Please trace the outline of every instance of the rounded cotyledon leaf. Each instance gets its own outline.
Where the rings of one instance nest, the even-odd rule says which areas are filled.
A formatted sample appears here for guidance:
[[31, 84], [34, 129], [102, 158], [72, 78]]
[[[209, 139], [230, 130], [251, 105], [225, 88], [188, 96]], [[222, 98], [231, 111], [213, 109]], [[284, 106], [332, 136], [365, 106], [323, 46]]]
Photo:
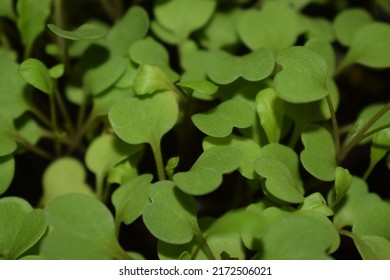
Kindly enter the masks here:
[[109, 120], [116, 134], [124, 141], [130, 144], [135, 144], [148, 143], [152, 145], [158, 145], [164, 134], [168, 132], [175, 124], [178, 117], [179, 111], [177, 102], [172, 92], [167, 91], [137, 98], [138, 97], [124, 99], [120, 102], [116, 104], [110, 109], [109, 116]]
[[360, 254], [364, 260], [390, 260], [390, 241], [387, 239], [380, 236], [370, 235], [365, 235], [353, 234], [352, 236], [355, 244]]
[[16, 259], [38, 242], [46, 231], [47, 225], [45, 220], [43, 211], [40, 209], [33, 209], [27, 201], [17, 197], [6, 197], [1, 199], [0, 200], [0, 259]]
[[192, 32], [200, 28], [205, 25], [212, 15], [217, 3], [213, 0], [174, 0], [170, 1], [158, 0], [154, 6], [154, 13], [158, 22], [164, 27], [174, 33], [178, 42], [183, 42], [190, 34]]
[[350, 9], [347, 9], [339, 13], [335, 18], [333, 23], [334, 29], [335, 34], [339, 42], [346, 46], [350, 46], [352, 42], [357, 31], [365, 25], [372, 22], [373, 20], [372, 16], [367, 10], [359, 8], [354, 8]]
[[41, 202], [44, 205], [56, 197], [69, 193], [82, 193], [94, 197], [94, 193], [90, 187], [86, 182], [86, 172], [84, 166], [76, 159], [69, 157], [64, 157], [58, 159], [50, 164], [45, 171], [43, 175], [43, 191], [44, 193]]
[[274, 68], [275, 63], [273, 54], [268, 48], [262, 48], [242, 56], [234, 56], [222, 50], [217, 50], [210, 52], [206, 67], [207, 74], [212, 81], [218, 84], [229, 84], [241, 77], [246, 80], [251, 81], [256, 81], [263, 80], [271, 74]]
[[190, 242], [198, 229], [196, 214], [196, 204], [195, 199], [179, 190], [172, 181], [159, 181], [150, 187], [149, 195], [151, 202], [144, 210], [143, 215], [143, 221], [150, 232], [159, 239], [165, 242], [175, 244], [184, 244]]
[[242, 158], [240, 162], [239, 171], [244, 177], [250, 179], [254, 179], [255, 177], [254, 167], [254, 163], [261, 153], [261, 149], [258, 143], [252, 139], [232, 134], [225, 138], [221, 138], [205, 137], [202, 145], [204, 150], [206, 150], [216, 146], [229, 146], [234, 147], [240, 150], [242, 154]]
[[241, 14], [237, 24], [238, 32], [242, 40], [250, 49], [255, 50], [262, 47], [270, 48], [275, 53], [282, 49], [293, 45], [298, 35], [298, 24], [297, 13], [286, 3], [273, 1], [269, 1], [264, 3], [260, 11], [250, 9]]
[[115, 219], [117, 223], [121, 222], [123, 221], [126, 225], [130, 224], [142, 215], [144, 208], [150, 203], [149, 196], [149, 189], [153, 176], [150, 174], [144, 174], [134, 178], [126, 183], [122, 185], [113, 193], [112, 198], [112, 202], [115, 208]]
[[96, 175], [101, 176], [105, 174], [108, 170], [121, 161], [130, 156], [141, 151], [143, 145], [130, 145], [124, 142], [114, 135], [110, 134], [105, 134], [95, 138], [95, 139], [88, 148], [85, 157], [85, 162], [88, 168], [96, 174]]
[[336, 167], [337, 167], [336, 154], [335, 146], [333, 138], [330, 132], [326, 129], [318, 125], [311, 125], [306, 128], [302, 134], [302, 141], [305, 148], [301, 153], [301, 161], [305, 169], [311, 174], [315, 177], [321, 180], [326, 181], [332, 181], [335, 179]]
[[237, 148], [229, 146], [218, 146], [207, 149], [203, 152], [189, 171], [176, 173], [173, 177], [174, 181], [179, 188], [186, 193], [193, 195], [201, 195], [209, 193], [217, 189], [222, 182], [222, 175], [233, 171], [239, 167], [242, 156], [240, 151]]
[[328, 95], [327, 83], [328, 75], [328, 68], [326, 60], [318, 53], [306, 47], [300, 46], [293, 46], [280, 51], [276, 58], [276, 62], [281, 68], [274, 78], [276, 92], [280, 98], [288, 102], [295, 103], [306, 103], [320, 100]]
[[390, 55], [388, 51], [390, 47], [390, 24], [379, 22], [372, 22], [374, 23], [369, 23], [357, 30], [352, 42], [349, 50], [344, 58], [340, 63], [339, 67], [339, 71], [352, 64], [357, 63], [374, 68], [385, 68], [390, 67]]
[[8, 155], [4, 156], [0, 156], [0, 175], [1, 173], [0, 180], [0, 195], [4, 193], [7, 190], [11, 183], [14, 177], [15, 167], [15, 160], [13, 156], [14, 155]]
[[139, 95], [151, 94], [162, 91], [175, 90], [173, 85], [173, 81], [167, 76], [163, 70], [156, 66], [152, 65], [144, 64], [146, 65], [142, 65], [137, 75], [134, 80], [133, 87], [136, 94]]
[[243, 101], [239, 99], [232, 99], [222, 103], [215, 108], [207, 112], [203, 113], [199, 113], [192, 116], [192, 120], [197, 128], [206, 134], [210, 136], [217, 137], [225, 137], [231, 134], [234, 127], [241, 128], [245, 128], [249, 127], [253, 124], [255, 119], [255, 115], [253, 110], [250, 105]]
[[110, 211], [103, 203], [94, 198], [81, 194], [67, 194], [52, 200], [45, 208], [45, 213], [46, 219], [52, 230], [45, 239], [41, 247], [41, 255], [46, 259], [74, 259], [78, 260], [85, 259], [129, 259], [127, 253], [120, 247], [115, 234], [115, 227], [114, 220]]
[[47, 25], [50, 30], [60, 37], [72, 40], [83, 40], [88, 39], [86, 40], [97, 39], [103, 37], [107, 34], [107, 28], [106, 28], [102, 25], [94, 23], [85, 23], [76, 29], [72, 31], [65, 30], [53, 24], [49, 24]]

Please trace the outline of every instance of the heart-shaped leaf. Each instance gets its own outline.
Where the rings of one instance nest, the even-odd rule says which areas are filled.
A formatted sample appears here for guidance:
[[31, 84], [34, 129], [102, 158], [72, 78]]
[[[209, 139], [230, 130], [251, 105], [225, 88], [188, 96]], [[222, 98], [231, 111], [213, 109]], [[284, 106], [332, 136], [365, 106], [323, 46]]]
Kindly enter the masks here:
[[385, 68], [390, 67], [390, 55], [388, 51], [390, 47], [390, 24], [378, 22], [374, 22], [365, 25], [356, 31], [355, 35], [348, 52], [344, 58], [340, 63], [339, 68], [340, 70], [354, 63], [358, 63], [369, 67], [378, 68]]
[[123, 250], [118, 243], [115, 233], [115, 227], [114, 220], [109, 210], [98, 200], [82, 194], [67, 194], [51, 201], [45, 208], [46, 218], [52, 230], [49, 235], [45, 238], [41, 248], [41, 255], [46, 259], [59, 259], [63, 260], [70, 259], [85, 259], [89, 260], [106, 259], [129, 259], [130, 257]]
[[34, 42], [37, 37], [45, 28], [45, 23], [50, 14], [51, 10], [52, 0], [42, 0], [38, 6], [35, 0], [21, 0], [17, 2], [16, 8], [18, 16], [17, 20], [17, 24], [21, 37], [23, 43], [26, 48], [26, 54], [30, 53]]
[[348, 226], [352, 226], [352, 233], [367, 236], [380, 236], [387, 239], [390, 239], [390, 205], [381, 199], [377, 194], [368, 192], [368, 187], [365, 181], [353, 176], [352, 183], [343, 203], [340, 203], [340, 207], [338, 207], [333, 220], [337, 228], [342, 228]]
[[373, 20], [372, 16], [367, 10], [359, 8], [353, 8], [351, 9], [347, 9], [339, 13], [335, 18], [333, 23], [335, 34], [339, 42], [346, 46], [350, 46], [354, 39], [356, 32], [361, 28], [367, 24], [372, 22]]
[[325, 200], [323, 196], [319, 193], [317, 192], [305, 197], [303, 203], [297, 208], [303, 211], [308, 211], [315, 212], [321, 214], [325, 216], [332, 216], [334, 213], [332, 209], [327, 205]]
[[11, 183], [14, 177], [15, 167], [15, 161], [13, 156], [12, 155], [9, 155], [5, 156], [0, 156], [0, 175], [1, 173], [0, 180], [0, 195], [4, 193], [7, 190]]
[[45, 93], [49, 94], [53, 94], [53, 87], [54, 85], [48, 69], [40, 60], [33, 58], [29, 58], [21, 63], [19, 70], [19, 75], [28, 83], [34, 87]]
[[63, 38], [69, 39], [72, 40], [86, 40], [97, 39], [103, 37], [107, 34], [107, 28], [106, 28], [102, 25], [94, 23], [85, 23], [73, 31], [71, 31], [65, 30], [53, 24], [48, 24], [48, 28], [57, 35]]
[[174, 244], [184, 244], [191, 241], [198, 228], [196, 216], [196, 203], [193, 197], [183, 193], [177, 188], [176, 188], [174, 183], [170, 181], [161, 181], [152, 185], [149, 192], [149, 196], [152, 202], [145, 209], [143, 213], [143, 220], [147, 228], [154, 236], [163, 241]]
[[130, 224], [142, 215], [144, 208], [150, 203], [149, 198], [149, 189], [153, 176], [149, 174], [143, 174], [131, 180], [125, 184], [120, 186], [112, 195], [112, 202], [115, 208], [115, 220], [117, 224], [123, 221], [126, 225]]
[[380, 236], [370, 235], [363, 235], [353, 234], [353, 239], [356, 246], [360, 254], [364, 260], [390, 260], [390, 241], [387, 239]]
[[266, 179], [265, 183], [265, 187], [266, 193], [270, 199], [275, 200], [275, 198], [278, 200], [289, 203], [299, 203], [303, 202], [304, 198], [292, 176], [290, 171], [286, 165], [275, 158], [262, 156], [256, 160], [255, 165], [255, 170], [258, 174]]
[[229, 146], [217, 146], [212, 148], [211, 148], [204, 151], [189, 171], [176, 173], [173, 177], [174, 181], [179, 188], [186, 193], [193, 195], [203, 195], [211, 192], [218, 188], [222, 182], [222, 175], [233, 171], [238, 168], [241, 160], [241, 152], [236, 148]]
[[252, 9], [242, 13], [238, 22], [238, 32], [242, 40], [250, 49], [255, 50], [262, 47], [267, 47], [273, 50], [275, 53], [282, 49], [293, 45], [298, 35], [298, 24], [296, 12], [287, 4], [280, 1], [278, 2], [271, 1], [265, 3], [260, 11]]
[[135, 144], [148, 143], [152, 145], [159, 145], [160, 141], [164, 134], [168, 132], [175, 124], [177, 120], [179, 111], [177, 102], [172, 92], [167, 91], [139, 98], [128, 98], [123, 100], [112, 107], [109, 113], [109, 120], [116, 134], [124, 141], [130, 144]]
[[241, 128], [245, 128], [249, 127], [254, 123], [254, 119], [255, 115], [251, 107], [245, 102], [237, 98], [223, 102], [215, 108], [207, 112], [195, 114], [191, 118], [197, 128], [206, 134], [215, 137], [225, 137], [231, 134], [234, 127]]
[[240, 77], [249, 81], [256, 81], [263, 80], [271, 74], [274, 68], [274, 57], [271, 51], [266, 48], [261, 48], [243, 56], [234, 56], [222, 50], [216, 50], [210, 53], [206, 68], [207, 70], [207, 74], [211, 80], [219, 84], [227, 84], [231, 83]]
[[0, 96], [1, 111], [0, 113], [9, 115], [13, 119], [17, 118], [30, 108], [30, 100], [31, 92], [28, 90], [26, 90], [26, 82], [22, 79], [18, 73], [19, 65], [14, 62], [10, 60], [2, 60], [0, 64], [0, 89], [1, 87]]
[[129, 51], [130, 58], [136, 63], [140, 65], [146, 64], [156, 66], [160, 68], [171, 80], [175, 81], [178, 79], [178, 75], [170, 68], [169, 63], [169, 55], [165, 47], [149, 36], [148, 38], [135, 42], [131, 47]]
[[347, 193], [351, 185], [352, 181], [352, 176], [347, 169], [345, 169], [341, 167], [337, 167], [336, 169], [335, 182], [334, 186], [332, 189], [328, 194], [328, 202], [331, 207], [335, 206]]
[[45, 220], [43, 211], [39, 209], [34, 209], [23, 199], [15, 197], [8, 197], [0, 199], [0, 259], [16, 259], [38, 242], [46, 231], [47, 225]]
[[80, 67], [83, 73], [83, 86], [85, 91], [94, 95], [97, 95], [101, 93], [118, 81], [125, 71], [128, 63], [126, 58], [107, 48], [103, 45], [91, 45], [85, 52], [83, 56], [80, 60]]
[[158, 0], [154, 7], [154, 13], [158, 22], [164, 27], [173, 32], [177, 38], [177, 42], [181, 43], [194, 31], [205, 25], [212, 15], [217, 3], [212, 0], [174, 0], [170, 1]]
[[88, 148], [85, 158], [85, 162], [88, 168], [97, 175], [101, 177], [105, 175], [108, 170], [121, 161], [130, 156], [141, 151], [142, 147], [141, 145], [129, 145], [125, 143], [119, 139], [115, 136], [110, 134], [105, 134], [95, 138], [95, 139]]
[[309, 125], [305, 130], [302, 135], [302, 141], [305, 148], [301, 153], [301, 160], [304, 167], [307, 171], [315, 177], [321, 180], [326, 181], [333, 181], [335, 178], [335, 171], [337, 166], [336, 157], [335, 145], [331, 133], [326, 129], [320, 126], [316, 125]]
[[92, 190], [85, 181], [86, 181], [86, 173], [84, 168], [82, 164], [77, 160], [73, 158], [67, 157], [63, 157], [65, 158], [60, 158], [50, 164], [45, 171], [43, 178], [43, 189], [44, 193], [42, 198], [41, 203], [45, 205], [51, 200], [59, 196], [70, 193], [80, 193], [88, 195], [94, 197], [94, 194]]
[[275, 90], [271, 88], [266, 88], [268, 89], [261, 90], [256, 97], [256, 110], [262, 127], [270, 143], [278, 143], [282, 132], [282, 127], [284, 115], [284, 108], [282, 100], [277, 97]]
[[326, 259], [330, 259], [329, 254], [335, 251], [338, 247], [340, 242], [340, 238], [336, 229], [329, 219], [321, 214], [310, 211], [297, 211], [291, 213], [270, 207], [269, 210], [264, 212], [264, 216], [267, 217], [276, 214], [274, 210], [278, 210], [277, 216], [272, 217], [268, 227], [262, 239], [263, 249], [261, 255], [262, 259], [277, 260], [303, 260]]
[[133, 88], [136, 94], [139, 95], [152, 94], [160, 91], [175, 90], [174, 85], [173, 87], [173, 82], [159, 67], [151, 65], [146, 64], [141, 67], [139, 72], [135, 79], [133, 84]]
[[204, 29], [204, 40], [202, 37], [201, 44], [209, 49], [223, 49], [221, 48], [232, 46], [238, 43], [239, 40], [237, 32], [231, 32], [237, 29], [236, 28], [238, 19], [241, 14], [242, 10], [238, 9], [231, 9], [231, 10], [220, 12], [216, 11], [211, 19], [207, 25]]
[[[145, 37], [148, 31], [149, 27], [149, 20], [147, 12], [143, 8], [138, 6], [135, 6], [129, 9], [128, 9], [121, 19], [116, 22], [114, 26], [110, 30], [106, 37], [106, 41], [107, 41], [111, 49], [120, 55], [124, 56], [128, 54], [129, 47], [134, 43], [139, 40]], [[131, 27], [131, 31], [130, 33], [129, 27]]]
[[301, 181], [299, 170], [299, 159], [294, 150], [280, 144], [268, 144], [261, 149], [259, 158], [256, 161], [254, 166], [256, 173], [265, 178], [266, 178], [264, 187], [265, 189], [265, 193], [271, 200], [275, 200], [279, 202], [298, 203], [303, 202], [304, 196], [303, 198], [304, 190], [302, 180]]
[[306, 103], [320, 100], [328, 95], [327, 82], [327, 74], [328, 70], [326, 60], [316, 52], [306, 47], [299, 46], [295, 46], [281, 50], [276, 59], [277, 64], [282, 68], [281, 71], [276, 74], [274, 80], [276, 91], [279, 97], [288, 102], [295, 103]]
[[216, 146], [230, 146], [238, 149], [241, 153], [242, 157], [239, 168], [240, 173], [246, 178], [250, 179], [254, 179], [255, 177], [254, 167], [254, 163], [259, 156], [260, 156], [261, 152], [260, 146], [253, 140], [248, 138], [237, 136], [233, 134], [225, 138], [218, 138], [206, 137], [203, 142], [203, 149], [206, 150]]

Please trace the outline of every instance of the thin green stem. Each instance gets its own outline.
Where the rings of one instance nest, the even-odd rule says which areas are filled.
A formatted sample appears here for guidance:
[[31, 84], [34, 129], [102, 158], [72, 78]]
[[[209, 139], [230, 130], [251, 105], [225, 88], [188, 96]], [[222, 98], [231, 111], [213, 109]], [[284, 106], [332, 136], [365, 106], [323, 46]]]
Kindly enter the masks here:
[[34, 145], [31, 143], [26, 139], [20, 135], [16, 133], [13, 133], [11, 134], [14, 140], [22, 145], [27, 149], [37, 155], [41, 156], [41, 157], [49, 160], [53, 160], [54, 158], [53, 156], [44, 150], [35, 145]]
[[160, 143], [160, 141], [155, 141], [155, 143], [150, 143], [154, 157], [156, 165], [158, 176], [159, 180], [162, 181], [162, 180], [166, 180], [166, 178], [163, 160], [161, 152]]
[[390, 123], [385, 125], [384, 125], [377, 128], [369, 131], [363, 135], [362, 140], [375, 134], [385, 129], [390, 128]]
[[35, 117], [49, 128], [52, 129], [52, 124], [50, 120], [48, 119], [46, 115], [45, 115], [40, 111], [36, 108], [34, 107], [30, 107], [29, 110]]
[[290, 148], [294, 148], [298, 142], [299, 139], [303, 129], [301, 125], [299, 125], [296, 121], [295, 123], [292, 135], [290, 139], [289, 146]]
[[74, 151], [80, 144], [82, 139], [89, 127], [95, 119], [95, 116], [92, 112], [84, 123], [77, 131], [77, 133], [72, 136], [70, 143], [71, 141], [71, 145], [69, 145], [67, 150], [66, 153], [68, 155], [74, 152]]
[[[366, 137], [368, 137], [367, 132], [372, 126], [375, 122], [381, 118], [386, 112], [390, 110], [390, 102], [389, 102], [367, 122], [357, 133], [344, 141], [340, 157], [340, 160], [342, 160], [346, 157], [353, 147], [355, 147], [360, 141]], [[372, 132], [368, 132], [371, 136]]]
[[[56, 36], [57, 44], [60, 50], [61, 59], [64, 64], [65, 72], [66, 73], [68, 73], [70, 68], [69, 62], [68, 47], [66, 39], [62, 37], [58, 36]], [[65, 22], [63, 5], [63, 1], [61, 0], [54, 0], [54, 17], [56, 25], [61, 28], [65, 28]]]
[[57, 114], [55, 100], [54, 92], [50, 94], [49, 95], [50, 109], [51, 119], [51, 123], [54, 133], [55, 137], [54, 142], [54, 147], [56, 156], [60, 155], [61, 151], [61, 144], [59, 138], [59, 133], [57, 125]]
[[68, 130], [70, 133], [74, 133], [75, 130], [69, 113], [66, 106], [65, 105], [57, 86], [56, 84], [55, 86], [54, 93], [57, 103], [62, 114], [65, 120], [65, 126]]
[[195, 229], [195, 235], [199, 243], [200, 247], [204, 252], [209, 260], [216, 260], [216, 259], [211, 249], [208, 244], [206, 239], [203, 234], [197, 226]]
[[330, 96], [328, 95], [327, 94], [326, 100], [330, 111], [333, 129], [333, 135], [335, 143], [336, 149], [336, 155], [340, 156], [340, 148], [341, 150], [340, 143], [340, 135], [339, 128], [336, 116], [336, 114], [333, 103]]

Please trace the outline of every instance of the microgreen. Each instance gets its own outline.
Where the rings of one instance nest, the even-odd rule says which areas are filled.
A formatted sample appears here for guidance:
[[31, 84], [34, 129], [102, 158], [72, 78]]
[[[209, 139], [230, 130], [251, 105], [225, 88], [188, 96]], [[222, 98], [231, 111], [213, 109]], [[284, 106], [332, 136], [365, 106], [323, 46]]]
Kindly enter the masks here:
[[[0, 2], [0, 259], [197, 259], [326, 259], [352, 257], [356, 259], [390, 259], [390, 220], [389, 195], [386, 189], [390, 166], [390, 108], [387, 77], [390, 66], [390, 45], [389, 0], [374, 0], [367, 4], [321, 0], [228, 1], [200, 0], [112, 1], [4, 0]], [[357, 250], [348, 250], [353, 243]]]

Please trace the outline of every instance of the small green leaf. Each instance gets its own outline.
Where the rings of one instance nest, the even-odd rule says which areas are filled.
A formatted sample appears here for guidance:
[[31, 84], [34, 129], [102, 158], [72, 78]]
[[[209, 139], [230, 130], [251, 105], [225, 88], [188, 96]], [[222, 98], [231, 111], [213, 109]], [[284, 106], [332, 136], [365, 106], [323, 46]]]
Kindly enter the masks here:
[[159, 145], [160, 141], [164, 134], [168, 132], [175, 124], [177, 120], [179, 111], [177, 102], [172, 92], [167, 91], [167, 92], [158, 93], [140, 98], [128, 98], [123, 100], [112, 107], [109, 113], [109, 120], [116, 134], [124, 141], [130, 144], [135, 144], [148, 143], [152, 145]]
[[266, 88], [268, 89], [261, 90], [256, 97], [256, 108], [257, 114], [260, 120], [261, 125], [270, 143], [278, 143], [280, 139], [282, 131], [282, 127], [284, 114], [284, 108], [283, 103], [277, 96], [275, 90], [271, 88]]
[[346, 226], [352, 226], [352, 233], [362, 235], [371, 235], [380, 236], [387, 239], [390, 239], [390, 205], [381, 199], [377, 194], [368, 192], [368, 187], [365, 181], [353, 176], [352, 183], [343, 203], [338, 207], [333, 220], [337, 228], [342, 228]]
[[109, 169], [121, 161], [132, 155], [141, 151], [142, 147], [141, 145], [129, 145], [125, 143], [115, 136], [110, 134], [103, 134], [95, 139], [88, 148], [86, 152], [85, 158], [85, 162], [88, 168], [98, 176], [103, 177]]
[[390, 260], [390, 241], [380, 236], [370, 235], [363, 235], [353, 234], [353, 239], [356, 246], [360, 254], [364, 260]]
[[390, 47], [390, 24], [375, 22], [364, 25], [362, 28], [358, 29], [351, 44], [349, 51], [339, 65], [339, 69], [342, 69], [354, 63], [358, 63], [373, 68], [385, 68], [390, 67], [390, 55], [388, 51]]
[[206, 80], [206, 67], [208, 63], [209, 53], [204, 50], [199, 49], [196, 43], [192, 41], [186, 41], [183, 45], [180, 54], [180, 59], [181, 67], [183, 68], [184, 72], [181, 77], [181, 81], [189, 81]]
[[311, 39], [305, 43], [305, 47], [307, 47], [313, 50], [319, 54], [326, 60], [328, 68], [328, 77], [332, 77], [334, 75], [336, 62], [336, 56], [333, 47], [330, 42], [322, 39]]
[[216, 50], [210, 53], [206, 68], [207, 70], [207, 74], [212, 81], [219, 84], [229, 84], [241, 77], [246, 80], [251, 81], [256, 81], [263, 80], [271, 74], [274, 68], [274, 57], [271, 51], [266, 48], [261, 48], [248, 54], [241, 56], [234, 56], [222, 50]]
[[150, 203], [149, 198], [149, 189], [153, 176], [149, 174], [143, 174], [131, 180], [125, 184], [120, 186], [112, 195], [112, 202], [115, 208], [115, 219], [117, 223], [123, 222], [127, 225], [130, 224], [142, 215], [144, 208]]
[[181, 192], [180, 190], [176, 188], [174, 183], [170, 181], [161, 181], [152, 185], [149, 192], [149, 196], [152, 202], [145, 209], [143, 213], [143, 221], [150, 232], [156, 237], [162, 241], [174, 244], [184, 244], [191, 241], [198, 227], [196, 216], [196, 203], [194, 198]]
[[300, 203], [304, 201], [304, 197], [296, 183], [290, 171], [286, 165], [275, 158], [262, 156], [256, 160], [255, 165], [255, 171], [261, 176], [265, 178], [265, 187], [266, 193], [272, 201], [276, 199], [288, 203]]
[[333, 27], [331, 23], [328, 19], [319, 17], [319, 18], [315, 17], [311, 17], [300, 14], [299, 17], [299, 23], [303, 32], [305, 32], [309, 40], [312, 39], [319, 39], [331, 42], [333, 41], [335, 36], [334, 35]]
[[15, 131], [15, 129], [11, 117], [3, 111], [5, 109], [1, 108], [0, 109], [0, 144], [1, 142], [0, 149], [0, 157], [8, 155], [12, 153], [17, 149], [17, 145], [12, 135]]
[[91, 45], [85, 52], [80, 60], [80, 67], [83, 73], [83, 86], [85, 91], [94, 95], [98, 95], [118, 81], [125, 71], [128, 62], [126, 58], [104, 47], [105, 46]]
[[82, 194], [68, 194], [51, 201], [45, 208], [46, 218], [52, 230], [42, 243], [41, 250], [41, 255], [46, 259], [59, 259], [64, 260], [71, 259], [75, 260], [122, 259], [129, 259], [129, 257], [119, 245], [115, 235], [115, 227], [114, 220], [110, 211], [100, 201]]
[[197, 128], [206, 134], [215, 137], [225, 137], [231, 134], [234, 127], [241, 128], [245, 128], [249, 127], [254, 123], [254, 119], [255, 115], [251, 107], [245, 102], [237, 98], [223, 102], [215, 108], [207, 112], [195, 114], [191, 118]]
[[238, 149], [241, 153], [242, 157], [239, 168], [240, 173], [246, 178], [250, 179], [254, 179], [255, 177], [254, 167], [254, 163], [259, 156], [260, 156], [261, 150], [260, 146], [253, 140], [248, 138], [237, 136], [232, 134], [225, 138], [219, 138], [205, 137], [203, 144], [203, 149], [206, 150], [216, 146], [230, 146]]
[[49, 24], [47, 25], [50, 30], [57, 35], [63, 38], [64, 38], [72, 40], [89, 40], [96, 39], [104, 37], [107, 34], [107, 30], [103, 25], [94, 23], [85, 23], [73, 31], [71, 31], [65, 30], [53, 24]]
[[242, 10], [238, 9], [231, 9], [231, 10], [220, 12], [215, 12], [209, 23], [207, 25], [204, 30], [204, 37], [200, 41], [202, 45], [209, 49], [221, 49], [224, 47], [228, 47], [237, 44], [239, 40], [237, 32], [235, 32], [238, 19], [241, 14]]
[[390, 129], [388, 128], [374, 134], [374, 135], [370, 151], [370, 164], [365, 174], [366, 179], [377, 164], [381, 161], [390, 150]]
[[[327, 254], [330, 254], [338, 248], [340, 242], [340, 238], [336, 229], [329, 219], [321, 214], [310, 211], [298, 211], [290, 213], [279, 210], [278, 217], [273, 219], [270, 223], [262, 239], [263, 249], [261, 255], [262, 259], [275, 260], [304, 260], [327, 259], [332, 258]], [[274, 211], [265, 211], [265, 217], [266, 217]], [[273, 207], [268, 210], [275, 210]]]
[[141, 66], [140, 70], [134, 81], [133, 88], [136, 94], [139, 95], [152, 94], [161, 91], [174, 90], [173, 82], [159, 67], [151, 65], [146, 64]]
[[341, 12], [335, 18], [333, 23], [335, 34], [339, 42], [346, 46], [350, 46], [351, 45], [358, 30], [369, 23], [373, 21], [371, 14], [367, 10], [359, 8], [351, 8], [353, 9], [348, 9]]
[[316, 52], [306, 47], [298, 46], [294, 46], [280, 51], [276, 59], [277, 64], [281, 66], [282, 70], [276, 74], [274, 81], [277, 94], [282, 99], [288, 102], [295, 103], [306, 103], [320, 100], [328, 95], [327, 82], [327, 64], [324, 58]]
[[13, 155], [8, 155], [6, 156], [0, 156], [0, 175], [1, 173], [0, 180], [0, 195], [4, 193], [7, 190], [11, 183], [14, 177], [15, 167], [15, 161]]
[[115, 24], [109, 31], [106, 37], [106, 40], [112, 50], [113, 50], [118, 54], [123, 56], [128, 55], [129, 48], [132, 44], [141, 39], [144, 38], [148, 31], [149, 27], [149, 20], [147, 12], [143, 8], [138, 6], [135, 6], [127, 10], [126, 14], [119, 20]]
[[77, 160], [73, 158], [68, 157], [64, 157], [58, 159], [50, 164], [45, 171], [43, 175], [43, 189], [44, 193], [41, 202], [44, 206], [51, 200], [59, 196], [70, 193], [80, 193], [88, 195], [94, 197], [94, 193], [85, 181], [86, 179], [86, 173], [84, 168], [82, 164]]
[[29, 58], [21, 63], [19, 70], [19, 75], [28, 83], [34, 87], [45, 93], [49, 94], [53, 94], [53, 81], [51, 77], [48, 69], [39, 59]]
[[130, 47], [129, 53], [130, 57], [136, 64], [142, 65], [146, 64], [155, 66], [160, 68], [170, 79], [174, 81], [178, 80], [178, 74], [171, 69], [169, 65], [169, 55], [167, 51], [164, 46], [159, 43], [154, 39], [150, 37], [136, 42]]
[[197, 80], [195, 81], [185, 81], [177, 83], [179, 87], [187, 89], [192, 90], [192, 94], [196, 97], [202, 97], [206, 98], [211, 96], [215, 94], [218, 90], [218, 86], [206, 80]]
[[64, 72], [64, 64], [58, 64], [49, 69], [49, 73], [51, 78], [56, 79], [61, 78], [59, 77], [63, 76]]
[[176, 173], [173, 177], [174, 181], [179, 188], [186, 193], [193, 195], [203, 195], [211, 192], [218, 188], [222, 182], [222, 175], [233, 171], [238, 168], [241, 160], [241, 152], [236, 148], [228, 146], [217, 146], [212, 148], [205, 150], [200, 156], [189, 171]]
[[331, 207], [335, 206], [343, 197], [347, 194], [352, 182], [352, 176], [347, 169], [345, 169], [341, 167], [337, 167], [336, 169], [335, 182], [334, 186], [328, 194], [328, 202]]
[[253, 9], [247, 10], [246, 12], [242, 13], [238, 21], [238, 32], [242, 40], [250, 49], [255, 50], [262, 47], [267, 47], [274, 51], [275, 53], [289, 46], [293, 45], [298, 35], [298, 25], [297, 16], [294, 10], [286, 3], [273, 1], [265, 2], [260, 12]]
[[19, 0], [16, 6], [18, 15], [17, 24], [24, 46], [26, 46], [26, 53], [30, 53], [32, 47], [35, 40], [38, 36], [45, 28], [45, 23], [51, 12], [51, 8], [52, 0], [41, 0], [38, 5], [37, 2], [33, 0]]
[[45, 220], [43, 211], [39, 209], [34, 209], [29, 205], [27, 201], [17, 197], [7, 197], [0, 199], [0, 259], [16, 259], [38, 242], [46, 231], [47, 225]]
[[172, 178], [175, 173], [175, 169], [176, 169], [179, 163], [180, 158], [178, 157], [180, 156], [177, 156], [169, 158], [165, 167], [165, 170], [169, 178]]
[[325, 200], [323, 196], [319, 193], [317, 192], [305, 197], [303, 203], [297, 208], [303, 211], [307, 211], [314, 212], [321, 214], [325, 216], [332, 216], [334, 213], [332, 209], [327, 205]]
[[164, 27], [174, 33], [178, 42], [182, 42], [194, 31], [205, 25], [212, 15], [217, 3], [212, 0], [175, 0], [169, 1], [159, 0], [155, 2], [154, 13], [158, 22]]
[[309, 125], [304, 131], [302, 135], [302, 141], [305, 148], [301, 153], [301, 160], [304, 167], [307, 171], [315, 177], [321, 180], [326, 181], [333, 181], [335, 178], [335, 171], [337, 166], [336, 157], [336, 153], [333, 138], [330, 132], [326, 129], [320, 126], [316, 125]]

